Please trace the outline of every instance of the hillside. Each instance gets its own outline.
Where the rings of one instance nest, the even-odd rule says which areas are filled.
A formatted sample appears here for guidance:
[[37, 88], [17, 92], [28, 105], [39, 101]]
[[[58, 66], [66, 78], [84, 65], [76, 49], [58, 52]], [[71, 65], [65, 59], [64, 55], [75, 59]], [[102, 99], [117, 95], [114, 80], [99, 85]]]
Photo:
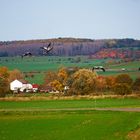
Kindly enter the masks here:
[[26, 52], [27, 51], [29, 51], [34, 54], [32, 55], [38, 56], [42, 56], [43, 54], [42, 50], [39, 48], [46, 45], [50, 42], [52, 43], [54, 49], [53, 50], [49, 55], [62, 56], [70, 56], [83, 55], [87, 55], [92, 58], [109, 58], [107, 57], [116, 58], [140, 58], [140, 40], [128, 39], [109, 39], [103, 40], [105, 39], [99, 40], [84, 39], [70, 38], [59, 38], [55, 39], [51, 39], [37, 40], [17, 41], [6, 41], [0, 42], [0, 57], [9, 56], [18, 56]]

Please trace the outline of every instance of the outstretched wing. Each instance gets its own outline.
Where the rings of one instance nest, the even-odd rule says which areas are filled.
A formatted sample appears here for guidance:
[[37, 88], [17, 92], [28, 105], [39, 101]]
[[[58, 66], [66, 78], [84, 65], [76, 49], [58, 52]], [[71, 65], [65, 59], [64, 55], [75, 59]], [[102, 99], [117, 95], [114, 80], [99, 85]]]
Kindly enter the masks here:
[[30, 52], [26, 52], [20, 56], [23, 58], [25, 56], [32, 56], [32, 53]]
[[51, 46], [51, 42], [50, 42], [47, 47], [47, 48]]
[[48, 45], [48, 46], [41, 47], [41, 49], [43, 49], [46, 53], [50, 52], [53, 48], [51, 45], [51, 41]]

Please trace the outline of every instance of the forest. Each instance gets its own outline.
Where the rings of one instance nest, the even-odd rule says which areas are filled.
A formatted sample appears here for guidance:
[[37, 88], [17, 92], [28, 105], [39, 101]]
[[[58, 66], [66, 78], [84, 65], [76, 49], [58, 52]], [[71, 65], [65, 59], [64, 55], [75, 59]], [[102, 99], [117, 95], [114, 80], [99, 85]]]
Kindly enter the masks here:
[[106, 39], [96, 40], [88, 39], [68, 38], [57, 38], [55, 39], [34, 40], [18, 41], [1, 41], [0, 44], [0, 57], [19, 56], [20, 56], [27, 51], [29, 51], [35, 56], [42, 56], [44, 55], [40, 47], [47, 46], [50, 42], [53, 47], [53, 50], [47, 55], [54, 56], [69, 56], [86, 55], [90, 57], [91, 58], [98, 58], [96, 59], [103, 58], [139, 58], [140, 56], [140, 40], [128, 39]]

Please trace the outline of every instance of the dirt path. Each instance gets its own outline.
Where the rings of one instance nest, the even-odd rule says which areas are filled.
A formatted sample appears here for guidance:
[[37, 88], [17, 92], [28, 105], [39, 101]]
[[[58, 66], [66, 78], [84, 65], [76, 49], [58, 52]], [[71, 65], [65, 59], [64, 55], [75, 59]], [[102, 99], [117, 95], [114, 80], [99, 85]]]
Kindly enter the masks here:
[[31, 108], [27, 109], [29, 108], [25, 109], [27, 108], [15, 109], [0, 109], [0, 112], [6, 112], [10, 111], [15, 112], [19, 112], [26, 111], [24, 112], [28, 111], [26, 112], [38, 111], [39, 112], [44, 111], [48, 112], [46, 111], [81, 111], [81, 110], [85, 111], [83, 110], [88, 111], [94, 110], [101, 111], [117, 111], [132, 112], [140, 112], [140, 107], [136, 108], [61, 108], [55, 109], [57, 108], [53, 109], [39, 109]]
[[102, 110], [107, 111], [119, 111], [132, 112], [140, 112], [140, 107], [138, 108], [97, 108], [94, 110], [101, 110], [104, 111]]

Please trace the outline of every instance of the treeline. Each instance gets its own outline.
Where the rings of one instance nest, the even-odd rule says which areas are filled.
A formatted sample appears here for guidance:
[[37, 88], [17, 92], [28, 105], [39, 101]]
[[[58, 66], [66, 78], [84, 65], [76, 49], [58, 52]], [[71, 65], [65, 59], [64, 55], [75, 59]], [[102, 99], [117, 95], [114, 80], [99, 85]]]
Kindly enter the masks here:
[[49, 43], [51, 42], [54, 49], [53, 50], [49, 55], [62, 56], [69, 56], [84, 55], [88, 55], [93, 56], [101, 51], [105, 49], [112, 48], [117, 50], [119, 48], [128, 50], [130, 47], [131, 51], [135, 51], [132, 49], [139, 48], [140, 48], [140, 42], [139, 40], [129, 39], [117, 39], [97, 40], [85, 39], [67, 38], [57, 38], [59, 39], [55, 39], [37, 40], [19, 41], [6, 41], [0, 42], [0, 57], [5, 56], [17, 56], [21, 55], [27, 51], [29, 51], [34, 54], [32, 55], [38, 56], [42, 56], [43, 54], [42, 49], [41, 51], [40, 47], [45, 46]]
[[[51, 89], [51, 91], [58, 91], [58, 93], [57, 94], [61, 96], [62, 95], [68, 96], [75, 95], [94, 95], [111, 94], [122, 95], [126, 95], [134, 93], [140, 94], [140, 77], [136, 78], [137, 79], [133, 81], [131, 77], [127, 74], [122, 74], [115, 76], [101, 76], [99, 75], [94, 71], [87, 69], [81, 69], [75, 68], [71, 69], [65, 68], [60, 68], [57, 72], [51, 71], [46, 72], [44, 80], [44, 83], [41, 85], [39, 90], [42, 88], [46, 89], [47, 88], [48, 90]], [[0, 70], [0, 96], [2, 97], [6, 95], [7, 94], [11, 93], [9, 86], [11, 81], [15, 80], [16, 79], [23, 79], [25, 75], [24, 75], [18, 70], [14, 70], [10, 71], [5, 67], [1, 67]]]
[[59, 91], [59, 95], [64, 95], [68, 96], [75, 95], [98, 95], [107, 94], [126, 95], [134, 93], [136, 93], [140, 94], [140, 77], [133, 81], [131, 77], [127, 74], [122, 74], [115, 76], [103, 76], [97, 75], [97, 73], [88, 69], [78, 69], [76, 68], [72, 70], [70, 70], [66, 68], [62, 68], [57, 72], [47, 72], [45, 78], [44, 83], [42, 86], [46, 87], [50, 87], [50, 85], [53, 89], [54, 90]]

